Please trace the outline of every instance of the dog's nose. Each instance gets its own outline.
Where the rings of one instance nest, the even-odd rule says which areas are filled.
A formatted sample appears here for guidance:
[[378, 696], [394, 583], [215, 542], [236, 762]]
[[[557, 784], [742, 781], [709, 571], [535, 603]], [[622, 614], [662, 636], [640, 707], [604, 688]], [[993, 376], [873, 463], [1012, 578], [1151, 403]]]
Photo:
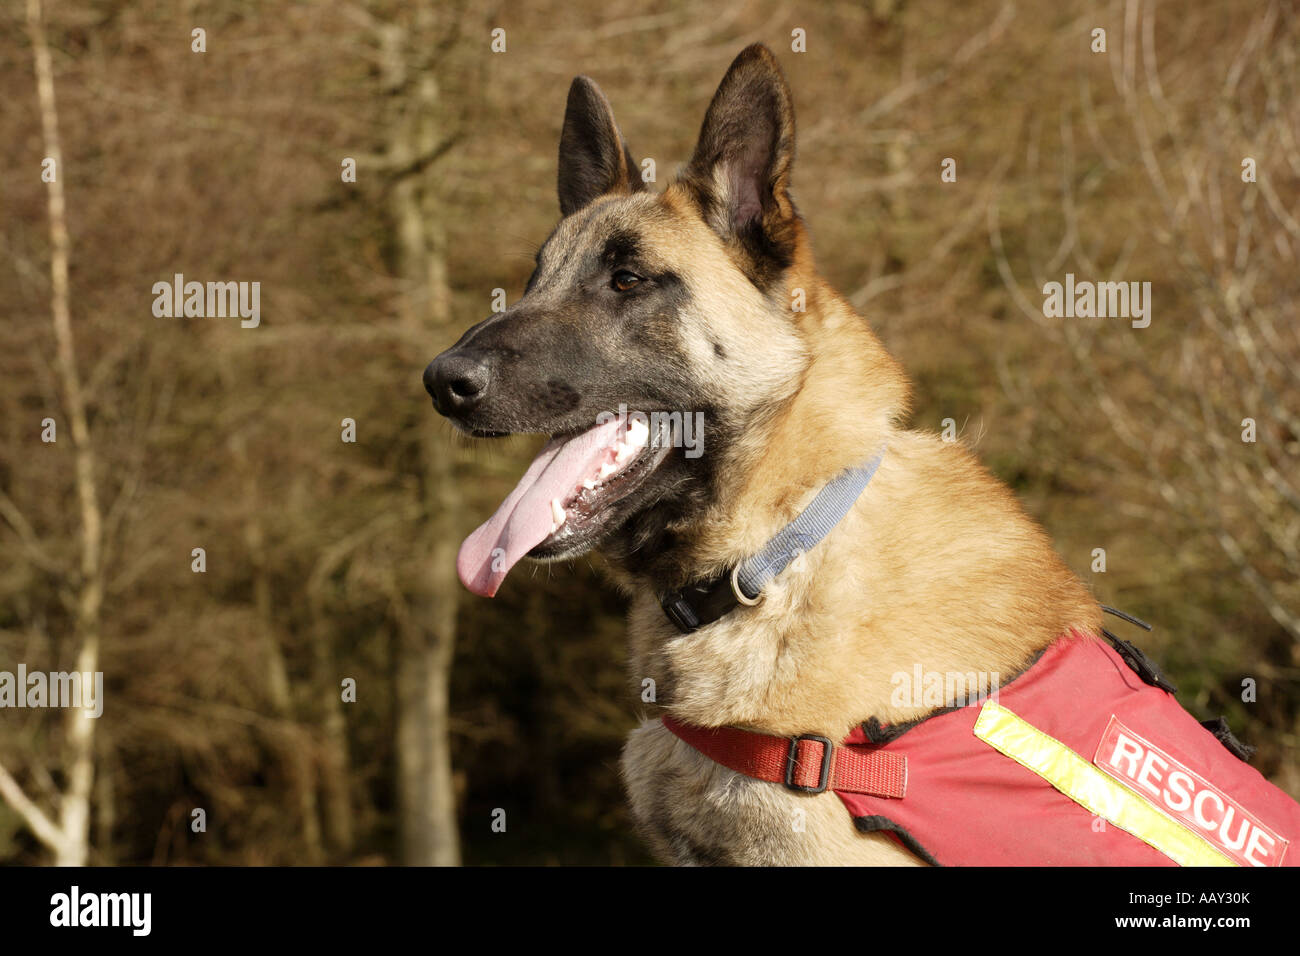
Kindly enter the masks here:
[[436, 409], [443, 415], [454, 415], [467, 413], [477, 405], [486, 392], [491, 377], [489, 368], [483, 361], [453, 350], [442, 354], [430, 363], [423, 373], [423, 384], [432, 397]]

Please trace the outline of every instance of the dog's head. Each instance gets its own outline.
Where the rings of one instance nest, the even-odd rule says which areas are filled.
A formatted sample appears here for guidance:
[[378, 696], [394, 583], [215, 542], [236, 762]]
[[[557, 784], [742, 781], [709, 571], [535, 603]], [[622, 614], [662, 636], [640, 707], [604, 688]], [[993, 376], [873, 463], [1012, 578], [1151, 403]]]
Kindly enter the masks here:
[[437, 409], [463, 431], [481, 437], [534, 432], [553, 436], [499, 510], [463, 544], [457, 566], [465, 586], [489, 597], [519, 558], [565, 559], [598, 547], [625, 554], [661, 546], [671, 522], [706, 503], [728, 442], [794, 391], [807, 358], [791, 312], [786, 277], [806, 241], [788, 187], [795, 144], [790, 94], [772, 53], [756, 44], [735, 59], [709, 106], [693, 157], [664, 194], [649, 193], [605, 97], [591, 80], [579, 76], [570, 87], [559, 151], [558, 191], [563, 218], [537, 254], [537, 266], [520, 301], [473, 327], [428, 366], [423, 379]]

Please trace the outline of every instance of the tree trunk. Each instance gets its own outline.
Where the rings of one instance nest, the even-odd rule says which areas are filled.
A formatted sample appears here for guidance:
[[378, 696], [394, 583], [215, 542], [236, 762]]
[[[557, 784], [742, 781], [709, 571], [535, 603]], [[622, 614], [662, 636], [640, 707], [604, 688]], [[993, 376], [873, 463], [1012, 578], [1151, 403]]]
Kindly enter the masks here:
[[[102, 570], [103, 527], [95, 476], [95, 456], [90, 437], [80, 376], [77, 368], [69, 302], [69, 239], [63, 183], [65, 174], [60, 145], [52, 62], [42, 20], [41, 0], [28, 0], [27, 15], [33, 50], [45, 154], [54, 160], [55, 176], [49, 184], [49, 211], [51, 246], [51, 311], [57, 348], [57, 367], [73, 443], [81, 538], [80, 570], [74, 636], [78, 646], [75, 669], [84, 674], [94, 674], [99, 668], [100, 618], [103, 593]], [[94, 780], [94, 736], [97, 722], [78, 707], [67, 710], [64, 762], [65, 783], [59, 806], [60, 841], [55, 849], [55, 863], [65, 866], [85, 866], [89, 853], [91, 818], [90, 806]]]
[[[413, 865], [459, 865], [460, 858], [449, 740], [449, 674], [453, 656], [459, 587], [455, 572], [455, 519], [458, 499], [451, 458], [438, 442], [431, 422], [420, 437], [420, 461], [425, 519], [420, 529], [428, 543], [427, 556], [398, 623], [397, 723], [399, 787], [405, 863]], [[450, 308], [445, 252], [434, 179], [428, 170], [400, 173], [390, 189], [390, 212], [397, 236], [397, 270], [406, 282], [402, 320], [411, 328], [413, 340], [434, 338], [428, 332], [449, 322]], [[406, 30], [391, 24], [380, 29], [385, 81], [392, 105], [386, 154], [389, 168], [404, 172], [439, 147], [439, 87], [431, 71], [419, 65], [428, 55], [412, 46], [428, 40], [433, 21], [432, 6], [426, 2], [415, 9], [416, 29]]]
[[324, 620], [322, 613], [313, 600], [313, 662], [317, 692], [323, 694], [324, 710], [322, 725], [324, 738], [320, 753], [319, 775], [326, 838], [331, 850], [345, 858], [351, 854], [354, 846], [354, 835], [349, 777], [350, 758], [338, 671], [333, 658], [332, 635]]

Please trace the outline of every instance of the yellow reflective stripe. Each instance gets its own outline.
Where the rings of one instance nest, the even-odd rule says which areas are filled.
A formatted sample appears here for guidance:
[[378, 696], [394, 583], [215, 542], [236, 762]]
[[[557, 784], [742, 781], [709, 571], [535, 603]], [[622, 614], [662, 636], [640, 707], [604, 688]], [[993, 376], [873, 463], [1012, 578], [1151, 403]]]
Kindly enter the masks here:
[[1232, 866], [1237, 865], [1193, 831], [1162, 813], [1153, 806], [1095, 767], [1059, 741], [1043, 733], [1011, 711], [990, 700], [984, 703], [974, 729], [974, 734], [1000, 752], [1043, 778], [1059, 791], [1094, 814], [1138, 838], [1183, 866]]

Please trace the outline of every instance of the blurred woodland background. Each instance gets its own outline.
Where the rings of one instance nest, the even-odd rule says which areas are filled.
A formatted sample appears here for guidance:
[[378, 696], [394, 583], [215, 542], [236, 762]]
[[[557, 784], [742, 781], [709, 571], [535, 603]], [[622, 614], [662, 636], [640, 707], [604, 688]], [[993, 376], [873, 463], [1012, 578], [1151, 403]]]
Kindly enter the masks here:
[[[777, 52], [794, 92], [800, 135], [793, 184], [824, 274], [858, 306], [917, 382], [916, 427], [937, 431], [947, 417], [1047, 527], [1062, 554], [1104, 600], [1156, 624], [1150, 636], [1120, 628], [1163, 664], [1198, 719], [1225, 714], [1265, 775], [1300, 797], [1300, 9], [1293, 0], [1148, 2], [658, 2], [407, 0], [13, 0], [0, 10], [0, 670], [103, 670], [106, 700], [101, 720], [61, 710], [0, 709], [0, 862], [122, 864], [645, 863], [625, 810], [616, 757], [639, 703], [623, 671], [622, 605], [590, 562], [514, 575], [494, 602], [471, 598], [454, 578], [454, 550], [516, 482], [536, 442], [466, 443], [433, 413], [419, 380], [424, 364], [490, 311], [494, 288], [519, 297], [535, 250], [557, 220], [555, 157], [568, 82], [583, 72], [603, 85], [635, 154], [655, 158], [660, 186], [687, 157], [713, 89], [742, 46], [763, 40]], [[1044, 319], [1041, 287], [1069, 272], [1097, 280], [1151, 281], [1155, 304], [1149, 329], [1118, 319]], [[261, 321], [154, 318], [152, 286], [173, 277], [261, 282]], [[341, 442], [342, 419], [356, 420], [356, 443]], [[957, 182], [940, 180], [944, 158], [956, 159]], [[45, 158], [56, 157], [57, 183], [41, 180]], [[41, 441], [44, 418], [57, 421], [57, 442]], [[341, 701], [342, 679], [356, 680], [356, 702]], [[205, 548], [206, 572], [192, 571], [192, 549]], [[507, 811], [506, 833], [492, 832], [494, 809]]]

